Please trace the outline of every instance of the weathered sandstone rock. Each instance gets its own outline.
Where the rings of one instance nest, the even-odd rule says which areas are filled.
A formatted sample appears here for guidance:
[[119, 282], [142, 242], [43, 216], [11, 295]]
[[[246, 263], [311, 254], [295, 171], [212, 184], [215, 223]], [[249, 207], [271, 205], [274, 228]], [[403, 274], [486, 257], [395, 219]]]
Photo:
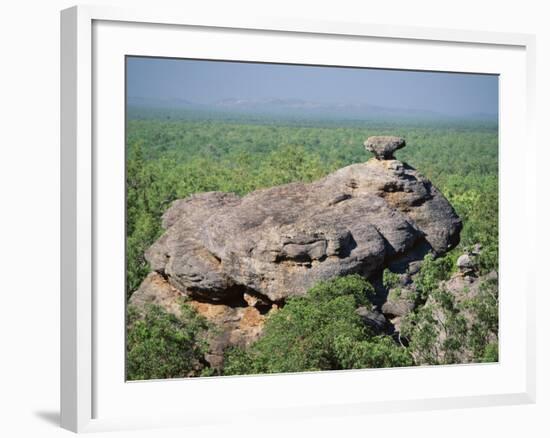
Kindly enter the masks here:
[[156, 272], [151, 272], [143, 281], [138, 289], [130, 296], [130, 303], [139, 308], [143, 308], [147, 305], [157, 305], [163, 308], [167, 311], [180, 317], [181, 313], [180, 306], [184, 296], [182, 292], [175, 288]]
[[366, 326], [371, 328], [375, 333], [384, 333], [388, 328], [388, 323], [385, 316], [381, 313], [376, 311], [370, 310], [365, 307], [360, 307], [356, 309], [357, 316], [359, 315]]
[[382, 313], [389, 318], [401, 317], [406, 315], [411, 312], [415, 307], [415, 302], [411, 299], [397, 299], [395, 300], [389, 299], [381, 306]]
[[457, 244], [462, 224], [452, 207], [439, 191], [413, 168], [399, 161], [372, 159], [364, 163], [349, 165], [313, 183], [294, 183], [256, 191], [241, 198], [233, 194], [214, 192], [196, 194], [173, 203], [163, 216], [164, 233], [145, 254], [152, 268], [162, 274], [174, 288], [202, 300], [229, 303], [242, 300], [246, 292], [248, 301], [255, 296], [264, 301], [276, 302], [294, 295], [302, 295], [316, 282], [336, 276], [357, 273], [367, 276], [396, 260], [404, 259], [408, 262], [420, 259], [429, 249], [439, 255]]

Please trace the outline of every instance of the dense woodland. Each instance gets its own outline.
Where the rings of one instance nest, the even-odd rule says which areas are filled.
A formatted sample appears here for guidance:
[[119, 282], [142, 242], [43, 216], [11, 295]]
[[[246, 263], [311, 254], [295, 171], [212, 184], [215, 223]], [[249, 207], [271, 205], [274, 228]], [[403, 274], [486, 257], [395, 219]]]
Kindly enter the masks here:
[[[127, 123], [127, 298], [137, 288], [150, 270], [142, 254], [162, 232], [160, 217], [172, 201], [194, 193], [218, 190], [243, 195], [254, 190], [295, 181], [312, 181], [349, 164], [366, 161], [370, 157], [361, 144], [370, 135], [397, 135], [407, 138], [407, 148], [397, 152], [396, 157], [416, 168], [437, 186], [452, 204], [464, 223], [460, 245], [440, 259], [427, 258], [415, 282], [418, 299], [425, 302], [429, 296], [447, 314], [443, 328], [428, 306], [421, 306], [408, 317], [402, 328], [404, 344], [389, 336], [376, 336], [361, 324], [353, 309], [369, 298], [372, 288], [368, 280], [355, 276], [342, 277], [318, 284], [305, 297], [290, 299], [282, 309], [268, 319], [262, 338], [249, 348], [228, 350], [223, 374], [238, 374], [455, 363], [460, 360], [460, 351], [466, 344], [474, 353], [473, 362], [498, 361], [498, 347], [494, 340], [498, 333], [498, 284], [489, 280], [477, 298], [460, 304], [437, 285], [450, 277], [456, 268], [456, 259], [465, 250], [479, 243], [483, 249], [475, 260], [480, 274], [498, 270], [498, 132], [497, 124], [486, 122], [373, 122], [219, 119], [192, 120], [172, 114], [133, 111]], [[162, 378], [188, 375], [193, 363], [201, 362], [207, 347], [201, 334], [209, 325], [183, 303], [184, 309], [181, 319], [153, 307], [144, 318], [130, 306], [128, 314], [128, 378], [133, 379]], [[433, 352], [433, 343], [442, 329], [448, 334], [443, 354]], [[464, 305], [477, 317], [471, 322], [461, 314]], [[200, 376], [213, 375], [215, 371], [203, 366]], [[392, 278], [389, 271], [383, 281], [390, 283]]]

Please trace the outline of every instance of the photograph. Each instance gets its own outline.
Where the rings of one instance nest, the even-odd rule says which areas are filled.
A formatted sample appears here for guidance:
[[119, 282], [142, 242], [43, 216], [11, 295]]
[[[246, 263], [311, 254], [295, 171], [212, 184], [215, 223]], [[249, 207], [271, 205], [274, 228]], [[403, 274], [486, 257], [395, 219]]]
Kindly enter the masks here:
[[2, 376], [0, 438], [64, 438], [81, 433], [94, 438], [353, 438], [391, 435], [405, 438], [550, 437], [550, 380], [544, 371], [550, 367], [548, 267], [549, 209], [550, 28], [544, 2], [462, 2], [454, 9], [435, 0], [378, 2], [297, 0], [255, 1], [100, 0], [89, 3], [32, 0], [5, 3], [2, 26], [2, 102], [5, 109], [0, 177], [3, 194], [1, 371]]
[[125, 225], [126, 299], [126, 377], [127, 381], [355, 370], [361, 369], [499, 363], [499, 74], [384, 69], [352, 66], [268, 63], [243, 60], [165, 58], [126, 55], [125, 60]]

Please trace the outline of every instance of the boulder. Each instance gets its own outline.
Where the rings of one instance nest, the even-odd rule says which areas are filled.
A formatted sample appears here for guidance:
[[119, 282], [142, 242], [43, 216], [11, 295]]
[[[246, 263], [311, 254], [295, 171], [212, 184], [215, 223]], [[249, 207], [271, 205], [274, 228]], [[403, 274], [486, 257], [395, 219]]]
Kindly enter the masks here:
[[397, 317], [402, 317], [406, 315], [412, 311], [415, 307], [415, 301], [408, 299], [398, 299], [396, 300], [389, 300], [384, 303], [381, 308], [383, 314], [390, 319]]
[[384, 160], [393, 159], [393, 155], [396, 150], [403, 148], [406, 144], [405, 139], [400, 137], [392, 136], [372, 136], [367, 139], [364, 144], [366, 149], [374, 154], [376, 158], [380, 160]]
[[477, 256], [478, 256], [481, 254], [483, 247], [480, 243], [476, 243], [471, 249], [470, 251], [472, 255]]
[[[243, 197], [228, 193], [216, 192], [200, 193], [174, 202], [163, 216], [164, 234], [146, 251], [146, 258], [154, 271], [158, 272], [174, 288], [198, 300], [230, 305], [262, 302], [266, 306], [284, 301], [288, 297], [302, 295], [318, 281], [353, 273], [369, 276], [399, 259], [409, 263], [420, 260], [428, 250], [440, 255], [458, 244], [462, 224], [452, 207], [440, 192], [415, 169], [397, 160], [388, 158], [389, 152], [405, 145], [404, 141], [392, 140], [381, 153], [383, 160], [375, 159], [342, 168], [320, 180], [310, 183], [293, 183], [255, 191]], [[371, 139], [369, 145], [379, 144]]]
[[469, 274], [473, 272], [474, 268], [474, 264], [471, 258], [468, 254], [462, 254], [457, 260], [457, 266], [461, 273], [466, 274], [464, 275]]
[[385, 317], [382, 313], [376, 311], [370, 310], [363, 306], [356, 309], [357, 316], [359, 315], [364, 324], [372, 329], [376, 333], [380, 334], [385, 332], [387, 328], [387, 321]]

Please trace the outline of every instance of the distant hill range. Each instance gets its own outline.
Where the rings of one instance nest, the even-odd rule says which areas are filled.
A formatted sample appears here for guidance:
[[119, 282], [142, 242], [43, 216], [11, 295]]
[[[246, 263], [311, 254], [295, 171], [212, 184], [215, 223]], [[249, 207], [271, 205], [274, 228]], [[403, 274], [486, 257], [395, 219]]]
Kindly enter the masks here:
[[301, 119], [344, 120], [403, 120], [436, 121], [468, 120], [486, 122], [498, 122], [498, 114], [477, 113], [473, 114], [453, 115], [418, 109], [407, 109], [384, 106], [372, 105], [365, 103], [331, 103], [310, 101], [298, 99], [246, 99], [232, 98], [224, 99], [210, 103], [197, 103], [182, 99], [160, 99], [140, 97], [128, 97], [127, 101], [130, 118], [163, 112], [167, 117], [184, 118], [211, 117], [215, 118], [219, 117], [226, 118], [232, 114], [239, 118], [248, 117], [256, 118], [260, 117]]

